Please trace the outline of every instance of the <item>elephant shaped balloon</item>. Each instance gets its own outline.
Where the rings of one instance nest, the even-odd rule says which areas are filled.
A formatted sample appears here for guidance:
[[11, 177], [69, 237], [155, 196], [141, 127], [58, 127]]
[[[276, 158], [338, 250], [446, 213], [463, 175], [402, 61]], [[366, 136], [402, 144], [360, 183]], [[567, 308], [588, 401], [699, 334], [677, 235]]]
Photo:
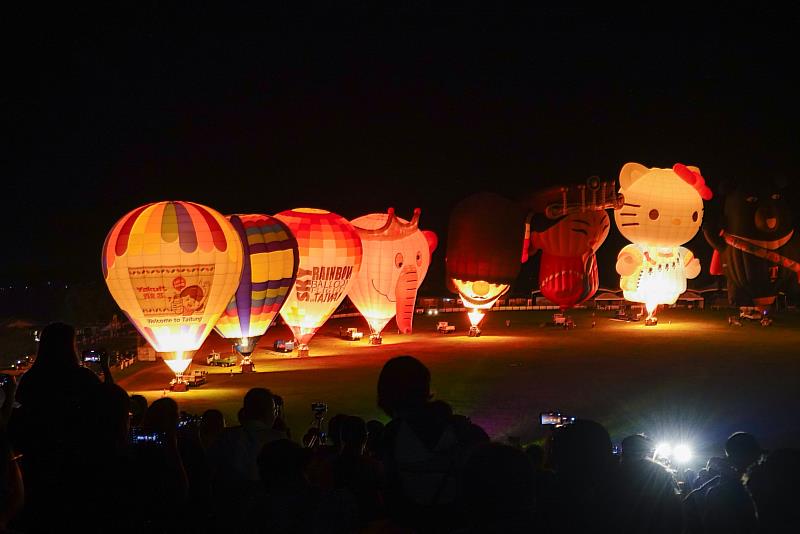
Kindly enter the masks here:
[[419, 229], [420, 209], [415, 210], [411, 222], [396, 216], [393, 208], [389, 208], [387, 213], [374, 213], [359, 217], [351, 221], [361, 239], [363, 250], [362, 265], [351, 286], [348, 296], [367, 321], [371, 331], [370, 340], [372, 344], [381, 344], [381, 331], [394, 316], [400, 333], [411, 333], [417, 292], [428, 271], [432, 254], [437, 244], [437, 238], [434, 232]]

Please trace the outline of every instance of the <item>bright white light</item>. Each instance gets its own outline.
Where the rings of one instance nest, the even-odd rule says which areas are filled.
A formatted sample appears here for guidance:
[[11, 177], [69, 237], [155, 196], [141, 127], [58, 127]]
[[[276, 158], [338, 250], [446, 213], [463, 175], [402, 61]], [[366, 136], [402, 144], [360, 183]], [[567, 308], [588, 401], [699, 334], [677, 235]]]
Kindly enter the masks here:
[[478, 310], [474, 310], [470, 312], [469, 311], [468, 315], [470, 322], [472, 326], [478, 326], [478, 325], [484, 316], [484, 313]]
[[186, 359], [184, 358], [180, 358], [178, 359], [165, 359], [164, 362], [177, 376], [183, 374], [192, 362], [191, 358]]
[[684, 464], [688, 463], [692, 459], [693, 455], [692, 451], [689, 445], [685, 444], [679, 444], [673, 449], [675, 463]]
[[672, 454], [672, 445], [668, 442], [659, 443], [655, 450], [655, 455], [654, 453], [655, 458], [669, 458]]

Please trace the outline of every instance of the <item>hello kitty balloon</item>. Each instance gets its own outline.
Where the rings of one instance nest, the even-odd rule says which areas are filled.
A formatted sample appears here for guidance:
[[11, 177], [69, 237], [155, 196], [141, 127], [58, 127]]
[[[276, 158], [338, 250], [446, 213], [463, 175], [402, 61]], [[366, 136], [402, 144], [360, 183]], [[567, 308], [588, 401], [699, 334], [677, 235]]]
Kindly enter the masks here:
[[633, 243], [624, 247], [618, 256], [616, 270], [621, 276], [620, 285], [628, 301], [645, 303], [651, 321], [658, 304], [673, 304], [686, 289], [686, 278], [694, 278], [700, 273], [700, 263], [690, 250], [681, 246], [693, 238], [701, 226], [703, 214], [703, 200], [711, 200], [712, 194], [698, 168], [676, 163], [672, 169], [649, 168], [637, 163], [626, 163], [620, 173], [620, 192], [624, 197], [624, 207], [614, 213], [616, 224], [622, 235]]

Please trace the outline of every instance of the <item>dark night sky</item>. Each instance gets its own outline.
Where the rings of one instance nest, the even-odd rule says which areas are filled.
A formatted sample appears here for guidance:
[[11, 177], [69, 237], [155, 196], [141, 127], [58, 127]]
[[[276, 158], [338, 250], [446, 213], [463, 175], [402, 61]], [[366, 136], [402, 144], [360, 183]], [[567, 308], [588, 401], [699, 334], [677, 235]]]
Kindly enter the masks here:
[[[0, 282], [100, 280], [99, 255], [105, 233], [122, 214], [148, 201], [183, 198], [207, 204], [223, 212], [274, 212], [301, 205], [326, 208], [350, 218], [395, 206], [402, 215], [422, 207], [422, 226], [444, 233], [451, 205], [471, 192], [489, 189], [511, 197], [545, 184], [583, 180], [592, 174], [615, 179], [623, 163], [634, 160], [650, 166], [669, 166], [678, 161], [699, 166], [708, 179], [782, 175], [795, 184], [798, 155], [798, 89], [793, 81], [797, 63], [796, 17], [792, 13], [741, 11], [618, 14], [547, 8], [528, 11], [440, 10], [427, 6], [381, 10], [366, 7], [265, 13], [161, 10], [153, 3], [129, 12], [34, 12], [8, 17], [3, 105], [9, 137], [8, 170], [2, 178], [5, 239]], [[622, 241], [614, 229], [605, 247], [615, 255]], [[601, 263], [601, 271], [612, 272], [614, 263]]]

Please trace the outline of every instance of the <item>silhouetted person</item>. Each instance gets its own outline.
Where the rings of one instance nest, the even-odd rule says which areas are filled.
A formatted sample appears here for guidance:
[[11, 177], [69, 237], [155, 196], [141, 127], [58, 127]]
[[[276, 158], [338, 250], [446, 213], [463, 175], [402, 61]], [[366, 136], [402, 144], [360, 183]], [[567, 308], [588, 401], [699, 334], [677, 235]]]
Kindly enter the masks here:
[[551, 502], [542, 505], [550, 530], [562, 532], [597, 532], [610, 531], [613, 518], [613, 496], [617, 464], [613, 455], [610, 437], [606, 429], [597, 422], [586, 420], [578, 420], [573, 423], [555, 429], [549, 445], [547, 463], [555, 472], [555, 487]]
[[17, 462], [14, 457], [8, 437], [4, 428], [0, 427], [0, 532], [5, 532], [7, 526], [9, 522], [22, 508], [24, 499], [24, 490], [23, 486], [22, 475]]
[[377, 458], [379, 455], [379, 448], [382, 441], [383, 432], [385, 427], [384, 424], [377, 420], [371, 420], [366, 423], [367, 431], [367, 442], [365, 448], [366, 453], [373, 458]]
[[797, 498], [800, 481], [800, 449], [778, 449], [769, 453], [765, 458], [755, 465], [751, 466], [745, 478], [747, 487], [756, 506], [759, 523], [759, 532], [768, 533], [792, 533], [800, 531], [800, 509]]
[[81, 366], [76, 350], [74, 327], [61, 323], [52, 323], [42, 330], [36, 361], [21, 378], [15, 395], [20, 406], [12, 413], [9, 429], [14, 448], [23, 455], [20, 461], [25, 487], [25, 507], [20, 515], [18, 528], [28, 531], [52, 531], [60, 529], [57, 518], [73, 509], [78, 498], [73, 489], [73, 480], [78, 477], [76, 459], [83, 455], [82, 444], [85, 437], [80, 423], [86, 419], [91, 389], [101, 383], [95, 372]]
[[684, 505], [688, 532], [716, 532], [749, 533], [757, 531], [757, 521], [754, 503], [743, 485], [742, 477], [746, 469], [760, 458], [762, 450], [753, 436], [743, 432], [737, 432], [730, 436], [725, 444], [726, 458], [710, 458], [707, 467], [709, 479], [690, 493], [684, 501]]
[[360, 417], [352, 416], [347, 416], [340, 422], [340, 452], [333, 461], [333, 469], [334, 487], [341, 490], [345, 490], [353, 496], [357, 504], [361, 523], [365, 525], [382, 517], [383, 511], [381, 492], [382, 478], [382, 469], [380, 463], [368, 456], [364, 452], [367, 439], [367, 431], [365, 422]]
[[420, 361], [410, 356], [400, 356], [389, 360], [383, 367], [378, 380], [378, 406], [393, 419], [385, 428], [380, 449], [386, 477], [386, 505], [391, 518], [396, 523], [426, 531], [436, 531], [452, 527], [457, 517], [454, 513], [456, 507], [457, 481], [467, 457], [474, 448], [489, 441], [486, 433], [463, 416], [453, 415], [449, 405], [443, 402], [430, 402], [430, 372]]
[[304, 473], [312, 452], [286, 439], [268, 442], [263, 448], [258, 458], [258, 467], [265, 495], [250, 508], [248, 524], [249, 532], [278, 533], [309, 533], [350, 532], [355, 529], [353, 510], [348, 510], [323, 492], [310, 484]]
[[140, 427], [143, 421], [148, 406], [147, 399], [141, 395], [136, 394], [130, 396], [131, 412], [131, 418], [130, 423], [131, 427]]
[[158, 436], [158, 441], [135, 444], [133, 453], [134, 481], [138, 510], [136, 515], [141, 517], [142, 527], [170, 528], [180, 524], [180, 517], [175, 515], [175, 510], [184, 507], [188, 498], [188, 480], [178, 447], [177, 430], [179, 411], [177, 403], [169, 397], [158, 398], [151, 404], [146, 413], [142, 425], [141, 432], [147, 435]]
[[461, 480], [461, 502], [463, 513], [469, 526], [466, 532], [495, 533], [531, 532], [536, 530], [535, 495], [535, 474], [533, 466], [525, 453], [512, 446], [496, 443], [491, 443], [482, 446], [469, 457], [463, 469]]
[[202, 414], [200, 424], [200, 438], [203, 446], [207, 450], [212, 446], [225, 429], [225, 418], [221, 411], [214, 409], [209, 409]]
[[[260, 481], [257, 459], [264, 445], [286, 438], [285, 434], [273, 428], [275, 419], [273, 394], [267, 388], [252, 388], [245, 394], [242, 407], [239, 411], [239, 426], [225, 428], [207, 451], [212, 487], [213, 498], [217, 501], [221, 499], [235, 503], [240, 510], [247, 511], [263, 491]], [[246, 518], [241, 514], [220, 518], [220, 528], [234, 530], [241, 528], [238, 522]]]
[[644, 436], [637, 434], [625, 438], [622, 442], [622, 451], [618, 475], [614, 509], [616, 530], [623, 533], [654, 532], [667, 533], [671, 532], [680, 533], [683, 526], [681, 504], [677, 484], [672, 476], [662, 465], [651, 460], [654, 447], [651, 441]]

